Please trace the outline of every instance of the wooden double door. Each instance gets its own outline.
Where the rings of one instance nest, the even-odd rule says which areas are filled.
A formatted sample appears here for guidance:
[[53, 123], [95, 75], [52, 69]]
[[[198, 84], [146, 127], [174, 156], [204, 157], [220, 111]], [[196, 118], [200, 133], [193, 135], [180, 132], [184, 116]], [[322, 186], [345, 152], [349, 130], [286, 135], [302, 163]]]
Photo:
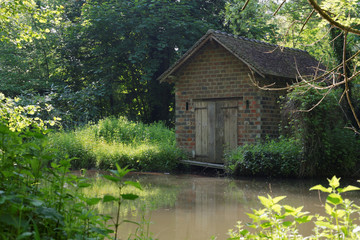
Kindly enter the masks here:
[[196, 146], [195, 155], [197, 161], [200, 161], [214, 163], [223, 163], [223, 156], [224, 150], [228, 148], [232, 149], [237, 147], [237, 135], [238, 129], [237, 124], [238, 106], [236, 100], [218, 100], [216, 101], [194, 101], [195, 110]]

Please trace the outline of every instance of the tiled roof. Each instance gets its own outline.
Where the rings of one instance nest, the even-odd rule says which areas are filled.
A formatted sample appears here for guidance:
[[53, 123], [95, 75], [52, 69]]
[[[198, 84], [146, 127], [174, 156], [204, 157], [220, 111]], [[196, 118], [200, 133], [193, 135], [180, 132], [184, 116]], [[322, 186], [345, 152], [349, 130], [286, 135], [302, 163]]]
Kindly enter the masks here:
[[167, 78], [171, 75], [199, 49], [209, 40], [213, 39], [225, 48], [236, 57], [245, 63], [254, 71], [263, 77], [267, 76], [271, 76], [295, 79], [300, 74], [304, 76], [314, 75], [316, 69], [320, 63], [307, 52], [299, 49], [281, 47], [277, 45], [243, 37], [219, 31], [210, 30], [198, 41], [176, 62], [157, 79], [161, 81], [167, 81]]

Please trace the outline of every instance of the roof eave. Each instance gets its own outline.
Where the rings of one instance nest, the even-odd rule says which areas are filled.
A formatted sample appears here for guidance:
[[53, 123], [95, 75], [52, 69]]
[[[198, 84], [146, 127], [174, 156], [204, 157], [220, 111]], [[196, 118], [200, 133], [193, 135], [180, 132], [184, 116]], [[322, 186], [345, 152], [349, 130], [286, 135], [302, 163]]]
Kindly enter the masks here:
[[249, 63], [244, 59], [242, 57], [235, 53], [224, 44], [218, 39], [214, 36], [212, 36], [212, 40], [213, 39], [219, 44], [232, 54], [241, 61], [245, 63], [249, 68], [250, 69], [252, 70], [261, 76], [261, 77], [265, 78], [265, 74], [255, 67]]
[[211, 33], [207, 33], [209, 34], [204, 35], [198, 42], [194, 44], [192, 48], [191, 48], [176, 62], [166, 71], [161, 75], [157, 78], [161, 83], [167, 81], [167, 78], [170, 76], [177, 70], [190, 58], [196, 53], [198, 49], [199, 49], [206, 44], [208, 40], [212, 38], [212, 34]]
[[177, 70], [190, 58], [203, 46], [210, 40], [214, 40], [241, 61], [245, 63], [249, 68], [258, 74], [262, 77], [265, 78], [265, 74], [242, 58], [242, 57], [236, 54], [218, 39], [214, 36], [212, 31], [210, 31], [202, 37], [198, 42], [194, 44], [192, 48], [191, 48], [176, 62], [166, 71], [156, 79], [162, 83], [162, 82], [166, 82], [169, 77], [170, 76]]

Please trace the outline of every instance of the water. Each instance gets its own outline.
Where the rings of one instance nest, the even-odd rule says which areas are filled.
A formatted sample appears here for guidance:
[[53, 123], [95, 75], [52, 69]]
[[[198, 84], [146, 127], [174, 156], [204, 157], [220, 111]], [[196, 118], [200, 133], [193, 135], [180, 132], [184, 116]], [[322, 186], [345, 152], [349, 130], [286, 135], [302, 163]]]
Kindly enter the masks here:
[[[282, 180], [248, 179], [234, 180], [226, 178], [220, 178], [206, 177], [191, 175], [172, 175], [158, 174], [148, 175], [131, 175], [132, 180], [136, 180], [140, 181], [142, 185], [157, 189], [158, 196], [152, 197], [153, 209], [150, 214], [145, 214], [145, 218], [151, 220], [150, 231], [153, 235], [153, 237], [162, 240], [188, 240], [211, 239], [211, 235], [217, 237], [216, 239], [227, 239], [227, 235], [228, 229], [233, 228], [237, 221], [242, 221], [244, 223], [251, 222], [246, 213], [251, 212], [251, 209], [257, 209], [261, 207], [258, 197], [260, 195], [265, 196], [269, 193], [272, 197], [285, 195], [288, 197], [281, 203], [295, 207], [304, 206], [303, 211], [308, 211], [312, 213], [319, 213], [323, 214], [323, 205], [326, 195], [319, 194], [317, 191], [308, 191], [313, 186], [319, 184], [328, 185], [326, 180], [322, 182], [316, 181]], [[127, 239], [127, 236], [136, 229], [136, 225], [129, 223], [124, 223], [121, 227], [121, 231], [122, 239]], [[141, 217], [141, 213], [135, 212], [127, 214], [126, 219], [135, 221], [139, 221]], [[305, 236], [311, 234], [312, 225], [309, 225], [307, 230], [306, 226], [302, 231]], [[349, 184], [356, 185], [355, 180]], [[358, 195], [350, 196], [358, 199]]]

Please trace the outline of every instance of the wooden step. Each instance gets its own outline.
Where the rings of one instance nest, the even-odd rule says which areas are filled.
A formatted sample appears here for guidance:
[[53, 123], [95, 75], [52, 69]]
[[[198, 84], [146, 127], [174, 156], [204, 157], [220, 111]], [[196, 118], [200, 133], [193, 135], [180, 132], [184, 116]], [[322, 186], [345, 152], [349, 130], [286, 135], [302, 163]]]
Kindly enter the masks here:
[[203, 162], [188, 160], [180, 160], [181, 163], [197, 166], [207, 167], [209, 168], [224, 169], [224, 165], [222, 164], [217, 164], [213, 163]]

